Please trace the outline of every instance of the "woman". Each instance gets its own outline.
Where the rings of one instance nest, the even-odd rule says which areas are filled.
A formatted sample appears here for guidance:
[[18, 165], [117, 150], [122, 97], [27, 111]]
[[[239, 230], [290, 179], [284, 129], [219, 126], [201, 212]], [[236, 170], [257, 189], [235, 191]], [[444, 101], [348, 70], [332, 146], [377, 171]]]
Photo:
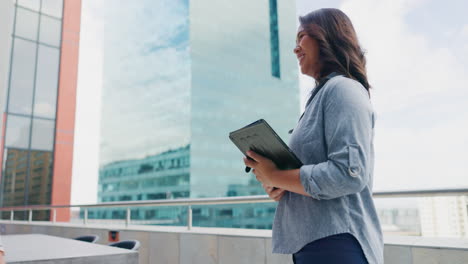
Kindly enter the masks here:
[[370, 86], [367, 80], [364, 54], [359, 46], [356, 34], [349, 18], [339, 9], [320, 9], [301, 17], [294, 52], [298, 59], [302, 73], [314, 78], [317, 84], [308, 101], [304, 112], [291, 136], [289, 146], [305, 165], [296, 170], [278, 170], [272, 161], [253, 152], [246, 153], [254, 160], [244, 159], [246, 166], [250, 167], [270, 197], [279, 202], [276, 212], [273, 228], [273, 253], [293, 254], [294, 263], [358, 264], [365, 263], [378, 264], [383, 262], [383, 246], [381, 230], [372, 198], [372, 192], [374, 157], [373, 141], [374, 133], [374, 116], [369, 93]]

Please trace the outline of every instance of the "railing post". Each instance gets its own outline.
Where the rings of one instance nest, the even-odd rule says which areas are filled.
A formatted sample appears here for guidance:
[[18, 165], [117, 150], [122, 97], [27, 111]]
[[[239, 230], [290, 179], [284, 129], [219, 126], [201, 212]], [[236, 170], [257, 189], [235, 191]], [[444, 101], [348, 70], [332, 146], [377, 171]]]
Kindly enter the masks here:
[[11, 210], [10, 213], [10, 221], [14, 221], [14, 210]]
[[192, 209], [191, 205], [188, 205], [187, 220], [187, 226], [188, 230], [191, 230], [192, 228]]
[[126, 227], [128, 227], [130, 223], [131, 219], [131, 212], [130, 208], [127, 208], [126, 211], [126, 219], [125, 223]]
[[53, 215], [52, 220], [54, 224], [56, 222], [56, 218], [57, 214], [55, 213], [57, 213], [55, 207], [53, 210]]
[[84, 225], [87, 225], [88, 223], [88, 208], [85, 208], [84, 211], [84, 217], [83, 221]]
[[29, 209], [29, 217], [28, 221], [31, 222], [32, 222], [32, 216], [33, 212], [32, 209]]

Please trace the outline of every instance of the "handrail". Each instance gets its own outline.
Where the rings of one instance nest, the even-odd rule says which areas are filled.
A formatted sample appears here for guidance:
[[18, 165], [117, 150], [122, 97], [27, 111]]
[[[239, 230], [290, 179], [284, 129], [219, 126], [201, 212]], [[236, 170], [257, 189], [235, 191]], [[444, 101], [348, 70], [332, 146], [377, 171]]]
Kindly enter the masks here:
[[55, 208], [72, 208], [76, 207], [85, 208], [108, 207], [121, 207], [136, 206], [140, 207], [151, 206], [177, 206], [200, 205], [208, 205], [231, 204], [273, 202], [273, 200], [266, 195], [256, 195], [254, 196], [223, 197], [205, 198], [185, 198], [166, 200], [155, 200], [110, 202], [94, 204], [70, 205], [32, 205], [28, 206], [6, 207], [0, 207], [0, 211], [21, 210], [27, 210], [31, 208], [35, 210], [43, 210]]
[[[166, 200], [155, 200], [133, 201], [128, 201], [110, 202], [94, 204], [62, 205], [34, 205], [26, 206], [4, 207], [0, 207], [0, 211], [23, 210], [27, 210], [31, 209], [36, 210], [44, 210], [56, 208], [73, 208], [77, 207], [84, 208], [107, 207], [120, 207], [137, 206], [141, 207], [150, 206], [173, 206], [214, 205], [231, 204], [254, 203], [262, 203], [275, 202], [266, 195], [255, 195], [253, 196], [219, 197], [207, 198], [185, 198]], [[418, 197], [451, 196], [457, 196], [468, 195], [468, 188], [456, 188], [454, 189], [438, 189], [416, 190], [392, 191], [380, 191], [372, 193], [374, 198], [395, 198]]]
[[377, 198], [381, 198], [412, 197], [423, 197], [446, 196], [459, 196], [468, 195], [468, 188], [453, 188], [451, 189], [437, 189], [415, 190], [393, 191], [382, 191], [373, 193], [373, 197]]
[[[271, 198], [266, 195], [258, 195], [254, 196], [223, 197], [207, 198], [185, 198], [169, 200], [155, 200], [135, 201], [113, 202], [94, 204], [72, 205], [39, 205], [8, 207], [0, 207], [0, 211], [10, 211], [10, 221], [14, 221], [14, 211], [29, 211], [28, 221], [32, 222], [33, 210], [52, 210], [52, 222], [56, 223], [56, 210], [66, 208], [76, 208], [74, 207], [84, 208], [83, 224], [88, 225], [88, 209], [102, 207], [126, 207], [125, 225], [128, 226], [131, 222], [131, 212], [130, 207], [135, 206], [141, 207], [152, 206], [187, 206], [187, 228], [189, 231], [192, 227], [192, 207], [195, 205], [217, 205], [234, 204], [257, 203], [262, 203], [275, 202]], [[388, 191], [374, 192], [372, 197], [377, 198], [427, 197], [442, 196], [455, 196], [468, 195], [468, 188], [456, 188], [454, 189], [438, 189], [416, 190], [394, 191]]]

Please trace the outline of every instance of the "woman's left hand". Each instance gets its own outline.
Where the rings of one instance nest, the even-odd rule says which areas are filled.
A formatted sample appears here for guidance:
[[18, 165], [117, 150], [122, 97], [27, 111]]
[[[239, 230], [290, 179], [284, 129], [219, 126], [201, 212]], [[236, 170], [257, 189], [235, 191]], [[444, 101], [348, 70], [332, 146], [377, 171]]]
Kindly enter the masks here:
[[256, 175], [256, 179], [263, 184], [267, 186], [275, 186], [273, 183], [275, 177], [279, 171], [275, 164], [271, 160], [256, 153], [252, 151], [247, 151], [247, 155], [254, 160], [253, 161], [245, 157], [244, 158], [244, 162], [246, 166], [252, 168], [252, 172]]

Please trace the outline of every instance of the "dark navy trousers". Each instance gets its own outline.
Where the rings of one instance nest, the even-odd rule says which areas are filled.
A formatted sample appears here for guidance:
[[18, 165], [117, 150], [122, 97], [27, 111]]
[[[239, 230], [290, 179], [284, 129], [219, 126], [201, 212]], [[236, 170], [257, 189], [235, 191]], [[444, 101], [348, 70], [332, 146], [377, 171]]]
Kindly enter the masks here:
[[354, 236], [348, 233], [344, 233], [342, 234], [334, 235], [323, 238], [312, 242], [303, 247], [301, 250], [293, 254], [293, 260], [295, 264], [366, 264], [368, 263], [360, 245]]

